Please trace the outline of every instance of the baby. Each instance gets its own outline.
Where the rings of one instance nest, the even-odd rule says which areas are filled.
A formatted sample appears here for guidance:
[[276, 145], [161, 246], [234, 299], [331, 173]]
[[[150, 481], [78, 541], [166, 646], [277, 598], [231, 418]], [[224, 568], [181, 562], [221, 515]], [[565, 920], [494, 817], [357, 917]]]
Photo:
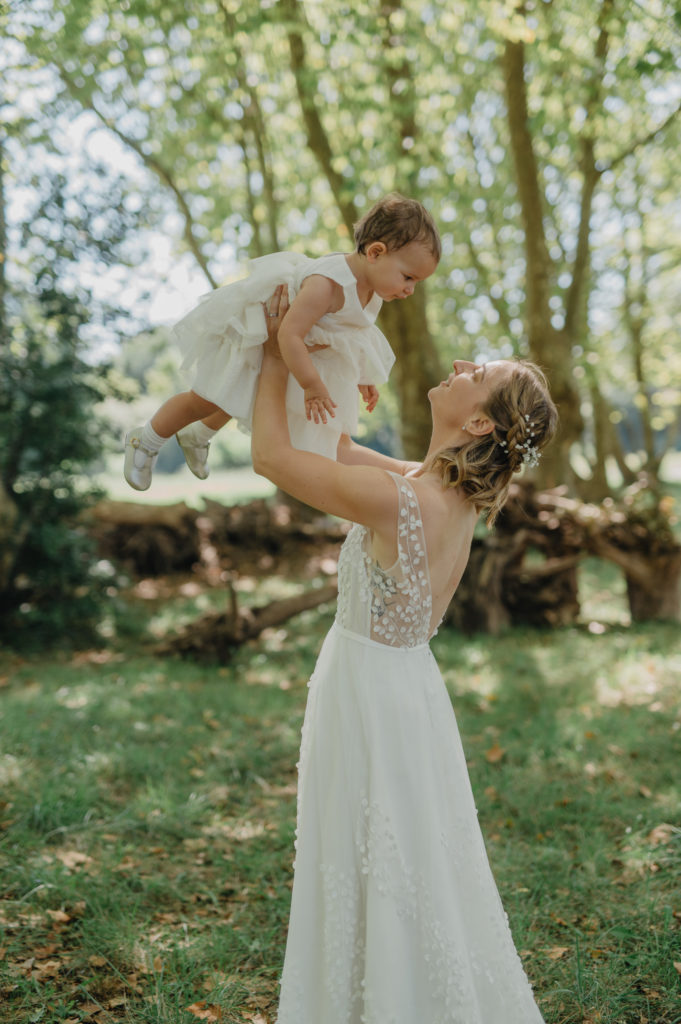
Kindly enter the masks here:
[[191, 389], [169, 398], [145, 426], [128, 431], [125, 440], [125, 479], [137, 491], [149, 488], [157, 455], [163, 443], [175, 433], [190, 469], [201, 480], [208, 476], [207, 462], [210, 440], [229, 419], [236, 418], [243, 429], [249, 430], [266, 335], [265, 304], [277, 286], [286, 283], [291, 304], [278, 332], [281, 354], [290, 372], [287, 396], [287, 415], [292, 443], [297, 448], [335, 458], [340, 435], [357, 432], [357, 387], [370, 412], [378, 400], [377, 384], [387, 380], [395, 355], [374, 322], [383, 302], [409, 297], [418, 283], [434, 273], [441, 255], [440, 239], [432, 218], [420, 203], [393, 193], [378, 201], [354, 227], [355, 252], [348, 254], [336, 253], [314, 259], [292, 252], [275, 253], [252, 261], [248, 278], [214, 290], [174, 328], [175, 337], [186, 353], [183, 367], [195, 367]]

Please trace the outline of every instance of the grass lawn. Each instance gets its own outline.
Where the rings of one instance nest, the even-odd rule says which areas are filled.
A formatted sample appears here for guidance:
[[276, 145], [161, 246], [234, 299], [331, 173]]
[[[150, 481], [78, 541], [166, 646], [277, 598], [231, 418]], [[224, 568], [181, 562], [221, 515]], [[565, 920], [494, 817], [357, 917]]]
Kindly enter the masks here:
[[[83, 1022], [273, 1024], [291, 885], [297, 751], [309, 673], [333, 610], [310, 611], [237, 652], [229, 666], [209, 666], [154, 655], [148, 639], [221, 596], [187, 587], [174, 600], [138, 600], [139, 635], [102, 650], [34, 655], [0, 654], [0, 1023]], [[587, 562], [582, 573], [584, 626], [547, 632], [517, 630], [498, 637], [465, 637], [445, 630], [432, 641], [457, 713], [489, 855], [518, 946], [547, 1024], [681, 1024], [681, 646], [678, 623], [629, 626], [621, 577], [612, 567]], [[292, 586], [272, 579], [258, 592], [278, 596]]]
[[[228, 667], [206, 666], [155, 657], [139, 645], [130, 649], [2, 659], [0, 787], [0, 1021], [273, 1022], [290, 893], [297, 750], [308, 676], [331, 611], [312, 612], [239, 652]], [[518, 945], [548, 1024], [672, 1024], [681, 1022], [681, 811], [680, 807], [681, 717], [678, 697], [681, 657], [677, 626], [660, 624], [628, 629], [615, 624], [594, 635], [587, 627], [550, 632], [517, 631], [497, 638], [441, 634], [433, 642], [456, 708], [490, 857]]]

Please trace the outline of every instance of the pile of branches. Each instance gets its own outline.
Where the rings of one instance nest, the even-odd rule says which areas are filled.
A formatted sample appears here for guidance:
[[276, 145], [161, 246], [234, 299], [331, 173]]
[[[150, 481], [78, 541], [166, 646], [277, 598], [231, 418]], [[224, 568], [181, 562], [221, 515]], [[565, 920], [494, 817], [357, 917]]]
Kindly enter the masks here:
[[585, 557], [594, 556], [614, 563], [624, 572], [632, 621], [680, 618], [681, 547], [672, 530], [669, 499], [661, 499], [641, 482], [628, 490], [619, 504], [609, 498], [600, 505], [587, 504], [568, 497], [563, 489], [541, 492], [528, 483], [515, 484], [494, 532], [474, 541], [468, 568], [447, 613], [446, 621], [465, 631], [496, 631], [508, 625], [558, 626], [574, 622], [579, 615], [578, 566]]
[[[510, 625], [559, 626], [576, 622], [580, 610], [578, 584], [580, 561], [591, 555], [614, 562], [624, 572], [632, 621], [680, 618], [681, 547], [671, 528], [669, 499], [659, 499], [650, 489], [640, 485], [629, 490], [621, 503], [608, 500], [597, 506], [569, 498], [564, 490], [538, 491], [530, 483], [516, 483], [494, 531], [474, 540], [469, 564], [444, 620], [464, 632], [495, 632]], [[328, 580], [348, 526], [324, 516], [303, 514], [301, 508], [280, 502], [261, 500], [228, 508], [211, 500], [200, 513], [183, 503], [165, 507], [106, 501], [90, 512], [90, 530], [103, 554], [139, 577], [198, 571], [209, 584], [227, 588], [228, 611], [206, 615], [163, 646], [165, 650], [224, 659], [233, 647], [302, 611], [333, 599], [337, 586]], [[316, 584], [300, 595], [253, 609], [239, 608], [233, 581], [237, 575], [263, 576], [274, 573], [312, 578]]]

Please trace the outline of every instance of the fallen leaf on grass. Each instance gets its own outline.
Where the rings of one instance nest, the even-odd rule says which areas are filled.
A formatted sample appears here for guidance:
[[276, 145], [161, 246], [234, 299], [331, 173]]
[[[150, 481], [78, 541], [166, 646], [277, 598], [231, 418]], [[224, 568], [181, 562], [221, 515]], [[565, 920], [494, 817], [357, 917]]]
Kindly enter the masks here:
[[88, 957], [88, 962], [91, 966], [96, 967], [101, 967], [105, 966], [108, 962], [107, 958], [100, 955], [92, 955]]
[[99, 1013], [102, 1009], [101, 1005], [93, 1002], [89, 1002], [78, 1006], [78, 1012], [87, 1016], [91, 1016]]
[[489, 763], [494, 764], [502, 760], [506, 752], [504, 748], [502, 748], [498, 742], [495, 742], [492, 747], [485, 752], [485, 758]]
[[57, 952], [58, 946], [54, 943], [50, 943], [47, 945], [33, 950], [34, 957], [38, 959], [47, 959]]
[[662, 823], [651, 830], [647, 837], [647, 841], [651, 846], [663, 845], [669, 842], [678, 830], [673, 825], [666, 823]]
[[210, 1022], [220, 1022], [223, 1018], [223, 1012], [221, 1007], [215, 1004], [207, 1004], [206, 1001], [201, 1001], [184, 1008], [190, 1013], [198, 1019]]
[[552, 960], [557, 960], [561, 958], [570, 951], [570, 947], [555, 946], [545, 950], [547, 956]]
[[72, 918], [69, 914], [62, 910], [47, 910], [47, 914], [54, 922], [59, 923], [66, 923], [70, 922]]
[[681, 962], [673, 962], [673, 966], [677, 972], [681, 975]]
[[48, 960], [35, 963], [31, 976], [34, 980], [41, 981], [47, 978], [53, 978], [57, 976], [62, 966], [62, 962], [58, 960]]
[[68, 870], [73, 870], [85, 867], [93, 863], [92, 858], [78, 850], [57, 850], [55, 856]]

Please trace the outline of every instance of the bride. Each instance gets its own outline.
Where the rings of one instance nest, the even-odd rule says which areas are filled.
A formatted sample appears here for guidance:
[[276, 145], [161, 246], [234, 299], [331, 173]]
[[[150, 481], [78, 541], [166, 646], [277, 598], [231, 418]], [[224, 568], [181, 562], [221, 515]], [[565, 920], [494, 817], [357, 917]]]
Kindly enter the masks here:
[[433, 421], [432, 438], [423, 463], [404, 463], [342, 439], [336, 461], [292, 448], [284, 409], [287, 371], [273, 340], [288, 299], [280, 288], [267, 305], [273, 338], [266, 346], [255, 410], [252, 445], [254, 468], [300, 501], [353, 522], [339, 559], [339, 598], [335, 622], [326, 638], [310, 683], [300, 753], [295, 875], [277, 1024], [541, 1024], [542, 1019], [516, 951], [486, 855], [453, 710], [429, 645], [466, 567], [477, 515], [482, 511], [491, 525], [506, 499], [512, 474], [535, 461], [555, 430], [556, 412], [543, 376], [532, 364], [501, 360], [482, 365], [456, 360], [448, 378], [428, 393]]

